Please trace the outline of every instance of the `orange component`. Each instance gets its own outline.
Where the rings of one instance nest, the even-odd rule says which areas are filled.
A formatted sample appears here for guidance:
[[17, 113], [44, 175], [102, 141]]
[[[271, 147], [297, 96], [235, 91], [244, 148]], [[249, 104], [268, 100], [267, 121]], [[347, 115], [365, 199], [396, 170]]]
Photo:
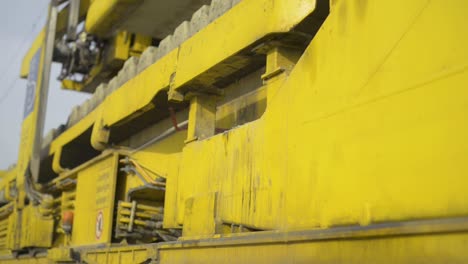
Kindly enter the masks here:
[[62, 214], [62, 227], [66, 233], [70, 233], [72, 228], [73, 224], [74, 215], [72, 211], [67, 211]]

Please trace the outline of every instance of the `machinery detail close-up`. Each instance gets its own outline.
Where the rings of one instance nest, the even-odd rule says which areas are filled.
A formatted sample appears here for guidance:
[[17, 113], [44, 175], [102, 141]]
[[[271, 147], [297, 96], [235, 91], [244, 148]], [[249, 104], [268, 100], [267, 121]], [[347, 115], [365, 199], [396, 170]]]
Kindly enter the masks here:
[[[468, 263], [468, 225], [468, 139], [468, 52], [467, 1], [457, 0], [50, 0], [46, 24], [23, 59], [20, 76], [28, 80], [17, 164], [0, 173], [0, 263]], [[50, 80], [58, 78], [63, 89], [91, 94], [83, 104], [75, 106], [61, 127], [43, 132]], [[51, 76], [51, 63], [61, 64], [60, 76]]]

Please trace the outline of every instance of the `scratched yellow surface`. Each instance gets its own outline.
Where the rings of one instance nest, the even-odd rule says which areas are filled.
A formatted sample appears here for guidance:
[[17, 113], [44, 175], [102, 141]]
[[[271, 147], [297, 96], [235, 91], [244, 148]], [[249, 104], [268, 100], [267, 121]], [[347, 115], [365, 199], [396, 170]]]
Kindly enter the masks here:
[[[168, 227], [183, 227], [183, 239], [211, 238], [216, 241], [218, 225], [233, 223], [261, 230], [308, 230], [341, 226], [367, 226], [375, 223], [468, 216], [467, 163], [468, 150], [466, 114], [468, 110], [468, 28], [466, 24], [467, 2], [462, 0], [362, 1], [332, 0], [330, 14], [292, 71], [275, 77], [264, 84], [267, 101], [265, 113], [257, 120], [204, 140], [195, 141], [184, 145], [185, 133], [178, 133], [133, 155], [146, 166], [163, 173], [167, 178], [164, 225]], [[313, 10], [312, 1], [244, 0], [241, 4], [139, 75], [109, 97], [94, 112], [54, 141], [50, 153], [57, 151], [96, 121], [110, 126], [137, 117], [137, 112], [151, 106], [151, 99], [159, 92], [175, 91], [213, 66], [237, 52], [269, 30], [287, 30], [308, 11]], [[424, 236], [396, 237], [299, 243], [293, 245], [265, 244], [248, 247], [237, 245], [188, 249], [182, 246], [176, 250], [164, 247], [159, 253], [160, 263], [205, 263], [211, 261], [222, 263], [294, 263], [305, 263], [311, 259], [321, 263], [423, 263], [466, 262], [466, 233]], [[94, 180], [95, 169], [91, 167], [77, 190], [77, 199], [96, 187]], [[233, 37], [228, 44], [219, 34], [235, 21], [247, 32], [239, 37], [234, 30], [225, 34]], [[274, 17], [258, 14], [266, 25], [253, 25], [244, 15], [254, 16], [260, 5]], [[97, 263], [118, 262], [117, 255], [101, 252], [93, 258]], [[95, 219], [85, 213], [79, 216], [78, 211], [87, 212], [95, 199], [91, 197], [77, 209], [77, 219]], [[92, 234], [75, 236], [76, 245], [92, 245]], [[226, 49], [205, 50], [211, 42]], [[78, 229], [95, 228], [92, 223]], [[127, 188], [139, 184], [134, 180]]]

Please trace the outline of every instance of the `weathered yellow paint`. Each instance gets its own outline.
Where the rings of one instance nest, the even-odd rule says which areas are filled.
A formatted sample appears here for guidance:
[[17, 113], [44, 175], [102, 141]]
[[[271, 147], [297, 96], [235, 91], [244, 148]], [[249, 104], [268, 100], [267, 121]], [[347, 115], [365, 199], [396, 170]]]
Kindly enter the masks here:
[[[75, 213], [71, 243], [72, 246], [96, 245], [107, 244], [111, 243], [111, 237], [113, 221], [114, 205], [118, 156], [116, 153], [111, 153], [109, 156], [77, 172], [77, 181], [75, 207]], [[102, 221], [102, 226], [97, 222]]]
[[189, 121], [188, 126], [187, 138], [186, 143], [197, 140], [202, 140], [212, 136], [215, 134], [216, 108], [216, 96], [196, 95], [190, 101]]
[[52, 216], [46, 217], [40, 214], [38, 207], [29, 205], [24, 208], [21, 212], [21, 226], [20, 231], [21, 233], [20, 248], [39, 247], [43, 248], [47, 248], [51, 246], [53, 237], [54, 220]]
[[54, 262], [60, 262], [73, 261], [72, 256], [72, 252], [70, 248], [61, 247], [59, 248], [54, 248], [47, 251], [47, 259]]
[[130, 55], [133, 56], [139, 57], [147, 47], [151, 46], [152, 40], [152, 38], [150, 37], [139, 34], [135, 34], [134, 42], [130, 47]]
[[[464, 114], [467, 110], [465, 85], [468, 80], [466, 69], [467, 53], [463, 47], [468, 43], [468, 38], [460, 36], [462, 20], [461, 1], [412, 1], [402, 12], [399, 1], [390, 1], [359, 6], [360, 2], [340, 1], [286, 81], [269, 100], [266, 112], [262, 119], [210, 139], [189, 144], [184, 149], [179, 181], [184, 183], [179, 190], [179, 200], [206, 199], [215, 192], [219, 192], [219, 217], [223, 220], [260, 228], [285, 229], [299, 229], [351, 224], [365, 225], [374, 222], [461, 215], [466, 215], [468, 198], [464, 193], [466, 163], [462, 159], [466, 156]], [[211, 234], [204, 221], [199, 221], [197, 233], [192, 227], [193, 235]], [[382, 28], [389, 15], [400, 13], [398, 21]], [[183, 222], [184, 210], [180, 210], [178, 221]], [[206, 210], [205, 215], [213, 215], [213, 210]], [[435, 26], [433, 21], [444, 21]]]
[[[68, 129], [53, 141], [49, 150], [50, 154], [56, 154], [54, 157], [54, 164], [58, 164], [53, 168], [58, 174], [64, 170], [58, 165], [60, 158], [59, 151], [61, 148], [81, 134], [95, 123], [101, 124], [95, 128], [97, 129], [103, 126], [110, 126], [122, 121], [122, 119], [138, 116], [138, 110], [144, 108], [148, 109], [152, 108], [151, 100], [158, 92], [162, 92], [165, 88], [169, 86], [171, 76], [177, 54], [175, 50], [137, 76], [122, 86], [121, 88], [110, 95], [96, 109], [91, 112], [72, 127]], [[100, 136], [98, 131], [95, 132], [96, 137]], [[154, 79], [157, 74], [159, 77]], [[130, 92], [133, 88], [134, 91]]]
[[38, 35], [34, 41], [31, 47], [23, 59], [20, 72], [20, 77], [22, 78], [26, 78], [28, 77], [30, 64], [33, 57], [36, 53], [42, 46], [44, 41], [45, 33], [45, 29], [43, 29]]
[[119, 16], [123, 16], [131, 7], [141, 2], [141, 0], [94, 0], [89, 7], [88, 14], [85, 25], [86, 31], [99, 36], [108, 36], [112, 30]]
[[128, 59], [129, 57], [130, 41], [131, 33], [129, 32], [123, 31], [119, 31], [113, 38], [113, 55], [112, 57], [117, 59], [124, 60]]
[[256, 245], [203, 247], [174, 250], [159, 250], [160, 263], [312, 263], [389, 263], [465, 263], [468, 258], [465, 248], [468, 241], [466, 234], [448, 234], [444, 235], [400, 237], [364, 240], [338, 240], [314, 242], [283, 244], [272, 244], [268, 243]]
[[[160, 92], [162, 92], [170, 86], [171, 76], [175, 68], [177, 59], [177, 50], [174, 50], [168, 54], [157, 62], [149, 67], [140, 74], [126, 83], [119, 89], [106, 98], [106, 100], [99, 106], [103, 108], [103, 123], [110, 126], [122, 121], [125, 119], [131, 119], [134, 117], [139, 115], [138, 110], [152, 108], [151, 100]], [[108, 109], [113, 109], [113, 111], [108, 111]], [[154, 76], [158, 76], [158, 78], [154, 78]], [[115, 107], [117, 105], [120, 107]]]
[[[134, 153], [129, 153], [128, 156], [137, 161], [142, 167], [146, 168], [148, 173], [155, 179], [158, 177], [162, 177], [166, 178], [167, 185], [166, 189], [166, 193], [164, 201], [164, 226], [167, 228], [181, 228], [176, 222], [177, 206], [178, 203], [176, 194], [178, 183], [178, 177], [177, 177], [179, 169], [180, 155], [187, 135], [187, 131], [181, 131], [169, 137], [165, 141], [161, 141], [139, 151]], [[134, 175], [126, 177], [125, 191], [128, 192], [130, 189], [143, 185], [140, 179]]]
[[95, 264], [100, 263], [142, 263], [150, 259], [157, 259], [157, 254], [156, 249], [150, 246], [123, 246], [116, 248], [111, 248], [95, 250], [86, 250], [82, 251], [83, 258], [86, 262]]
[[76, 91], [81, 91], [83, 89], [84, 85], [80, 82], [72, 81], [74, 80], [64, 79], [61, 84], [63, 89], [71, 90]]
[[[288, 176], [283, 183], [287, 189], [283, 214], [289, 217], [282, 223], [287, 229], [360, 223], [364, 225], [374, 222], [466, 215], [468, 198], [461, 191], [466, 179], [462, 176], [468, 168], [463, 160], [467, 149], [462, 136], [468, 128], [463, 121], [466, 108], [466, 93], [468, 53], [463, 48], [468, 42], [461, 25], [464, 17], [459, 7], [467, 5], [462, 1], [413, 1], [401, 9], [402, 2], [368, 3], [343, 1], [336, 4], [336, 14], [332, 13], [290, 76], [289, 81], [279, 90], [273, 107], [281, 109], [288, 100], [287, 125], [284, 136], [287, 161], [282, 169]], [[389, 25], [385, 16], [398, 11], [398, 21]], [[287, 96], [287, 87], [295, 87], [295, 92]], [[441, 22], [434, 27], [434, 21]]]
[[[0, 220], [0, 235], [1, 233], [0, 242], [1, 246], [3, 250], [7, 249], [7, 251], [12, 248], [12, 242], [14, 234], [14, 233], [11, 228], [13, 227], [13, 221], [16, 221], [13, 211], [9, 214], [6, 213], [7, 210], [11, 210], [12, 206], [7, 206], [6, 208], [2, 208], [2, 217]], [[4, 254], [2, 253], [2, 255], [6, 255]]]
[[14, 172], [16, 175], [16, 188], [19, 190], [17, 199], [18, 205], [20, 209], [24, 206], [26, 195], [24, 191], [25, 181], [25, 175], [29, 167], [30, 161], [32, 157], [33, 148], [36, 129], [35, 125], [38, 117], [39, 103], [39, 95], [42, 89], [44, 60], [45, 54], [45, 50], [43, 46], [45, 38], [43, 43], [35, 42], [35, 53], [31, 56], [30, 67], [36, 67], [36, 76], [33, 76], [28, 73], [28, 82], [29, 87], [27, 91], [23, 116], [23, 121], [21, 127], [20, 144], [18, 154], [17, 164], [15, 167]]
[[[246, 123], [252, 119], [258, 119], [264, 112], [266, 108], [266, 93], [267, 91], [265, 87], [259, 87], [259, 88], [235, 99], [219, 105], [216, 110], [216, 129], [225, 129], [227, 130], [241, 124]], [[231, 88], [240, 88], [235, 85]]]
[[[279, 0], [249, 0], [247, 1], [242, 1], [218, 19], [206, 27], [181, 45], [177, 70], [171, 90], [178, 91], [180, 87], [201, 74], [207, 71], [214, 66], [265, 36], [271, 33], [287, 32], [315, 10], [316, 5], [316, 1], [292, 0], [287, 1]], [[253, 23], [245, 17], [255, 17], [256, 23]], [[210, 49], [210, 52], [203, 52]], [[225, 30], [228, 28], [232, 30]]]
[[[59, 136], [50, 146], [50, 153], [55, 153], [53, 165], [59, 176], [53, 183], [57, 185], [67, 179], [77, 179], [75, 221], [71, 243], [88, 263], [122, 263], [143, 262], [151, 259], [160, 263], [304, 263], [314, 261], [320, 263], [426, 263], [467, 262], [467, 221], [457, 222], [455, 217], [468, 215], [468, 195], [465, 191], [468, 147], [465, 137], [468, 130], [465, 120], [468, 104], [467, 88], [468, 80], [468, 32], [464, 25], [467, 2], [460, 0], [331, 1], [331, 13], [299, 60], [280, 47], [272, 47], [267, 53], [264, 82], [247, 94], [240, 94], [241, 101], [232, 100], [217, 106], [216, 115], [205, 128], [218, 124], [229, 130], [204, 139], [191, 137], [196, 134], [193, 126], [137, 150], [128, 149], [102, 156], [69, 172], [60, 166], [61, 148], [94, 125], [91, 144], [99, 150], [108, 147], [103, 129], [111, 129], [130, 120], [137, 120], [144, 111], [157, 108], [154, 98], [158, 93], [181, 92], [192, 81], [261, 38], [273, 32], [286, 32], [314, 10], [315, 1], [245, 0], [237, 6], [107, 97], [96, 110]], [[143, 184], [136, 176], [117, 173], [119, 155], [132, 158], [149, 170], [152, 178], [166, 178], [164, 228], [183, 228], [183, 235], [178, 242], [132, 246], [110, 245], [114, 202], [124, 199], [129, 190]], [[253, 121], [238, 127], [227, 117], [247, 104], [260, 108]], [[96, 217], [102, 208], [104, 222], [103, 237], [96, 239]], [[405, 224], [412, 219], [438, 219], [449, 223], [443, 228], [433, 223]], [[166, 118], [156, 130], [150, 130], [142, 138], [159, 135], [171, 126]], [[226, 226], [245, 226], [249, 232], [226, 235]], [[190, 118], [193, 125], [200, 125], [199, 120], [192, 111]], [[244, 17], [257, 17], [259, 22], [253, 24]], [[95, 205], [101, 196], [106, 201], [102, 207]], [[232, 85], [225, 90], [238, 88], [248, 82]], [[225, 30], [238, 21], [235, 30]], [[261, 78], [261, 74], [254, 74], [248, 78]], [[8, 221], [11, 228], [16, 229], [14, 221]], [[24, 133], [31, 129], [25, 122]], [[122, 186], [115, 185], [123, 177]], [[25, 157], [19, 167], [24, 169]], [[191, 141], [183, 144], [188, 135]]]
[[[195, 79], [200, 73], [208, 71], [210, 67], [202, 66], [208, 63], [213, 66], [231, 56], [236, 52], [242, 50], [247, 45], [253, 44], [256, 40], [273, 32], [287, 31], [307, 15], [314, 11], [316, 1], [310, 2], [301, 0], [293, 1], [286, 1], [280, 4], [281, 0], [250, 0], [248, 5], [241, 2], [220, 18], [198, 33], [178, 48], [176, 48], [111, 94], [99, 107], [103, 113], [101, 123], [104, 125], [111, 126], [117, 123], [127, 121], [154, 107], [150, 101], [160, 92], [166, 91], [170, 86], [172, 91], [187, 81], [180, 79]], [[79, 129], [71, 128], [72, 132], [64, 132], [71, 136], [61, 136], [53, 144], [49, 152], [54, 153], [56, 148], [67, 143], [80, 134], [84, 127], [83, 123], [93, 122], [86, 117], [87, 122], [82, 120], [78, 123]], [[263, 22], [273, 24], [268, 27], [261, 23], [250, 24], [242, 18], [245, 14], [256, 12], [260, 5], [271, 8], [270, 12], [262, 13]], [[222, 29], [231, 27], [232, 21], [238, 21], [244, 30], [231, 31], [227, 36]], [[288, 22], [283, 24], [286, 14], [275, 15], [281, 12], [276, 9], [281, 6], [288, 7], [290, 12]], [[216, 49], [219, 45], [223, 46], [230, 45], [223, 49]], [[128, 49], [124, 55], [128, 57]], [[206, 53], [207, 49], [214, 52]], [[201, 60], [200, 56], [207, 56]], [[228, 15], [228, 19], [223, 18]]]
[[[137, 246], [126, 246], [98, 249], [87, 248], [79, 250], [83, 260], [89, 263], [103, 263], [142, 262], [142, 260], [153, 260], [162, 263], [210, 263], [214, 261], [224, 263], [307, 263], [313, 260], [319, 263], [360, 263], [365, 262], [376, 263], [465, 263], [468, 257], [463, 249], [467, 244], [466, 225], [466, 219], [453, 219], [448, 221], [442, 220], [403, 222], [392, 225], [380, 225], [361, 230], [356, 228], [334, 228], [326, 230], [314, 230], [294, 232], [266, 232], [245, 234], [234, 234], [194, 240], [189, 240], [173, 243], [150, 244]], [[427, 235], [428, 229], [435, 232]]]
[[84, 132], [91, 127], [99, 110], [96, 109], [82, 119], [75, 125], [70, 129], [67, 130], [54, 140], [51, 144], [49, 151], [50, 154], [54, 154], [53, 163], [53, 170], [57, 173], [63, 172], [67, 169], [72, 169], [70, 168], [63, 168], [60, 163], [61, 159], [61, 151], [64, 146], [71, 141], [80, 135]]
[[28, 258], [23, 257], [18, 259], [12, 258], [10, 258], [0, 259], [1, 263], [10, 264], [10, 263], [15, 264], [19, 263], [24, 264], [50, 264], [50, 260], [46, 257], [40, 257], [34, 258], [26, 257]]

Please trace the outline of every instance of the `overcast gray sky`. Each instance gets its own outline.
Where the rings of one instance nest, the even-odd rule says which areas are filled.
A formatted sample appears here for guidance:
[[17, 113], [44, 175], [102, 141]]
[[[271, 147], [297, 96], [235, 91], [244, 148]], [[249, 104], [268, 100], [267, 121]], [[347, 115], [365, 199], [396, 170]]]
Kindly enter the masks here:
[[[50, 0], [16, 0], [14, 1], [3, 1], [0, 11], [0, 52], [1, 56], [0, 63], [0, 169], [5, 169], [17, 160], [24, 101], [25, 99], [26, 81], [18, 78], [23, 57], [29, 48], [32, 42], [45, 24], [47, 13], [47, 5]], [[59, 65], [54, 65], [52, 69], [51, 84], [49, 96], [45, 129], [45, 134], [52, 128], [56, 127], [65, 122], [72, 107], [86, 100], [90, 96], [79, 93], [60, 89], [60, 84], [56, 79], [60, 69]]]

